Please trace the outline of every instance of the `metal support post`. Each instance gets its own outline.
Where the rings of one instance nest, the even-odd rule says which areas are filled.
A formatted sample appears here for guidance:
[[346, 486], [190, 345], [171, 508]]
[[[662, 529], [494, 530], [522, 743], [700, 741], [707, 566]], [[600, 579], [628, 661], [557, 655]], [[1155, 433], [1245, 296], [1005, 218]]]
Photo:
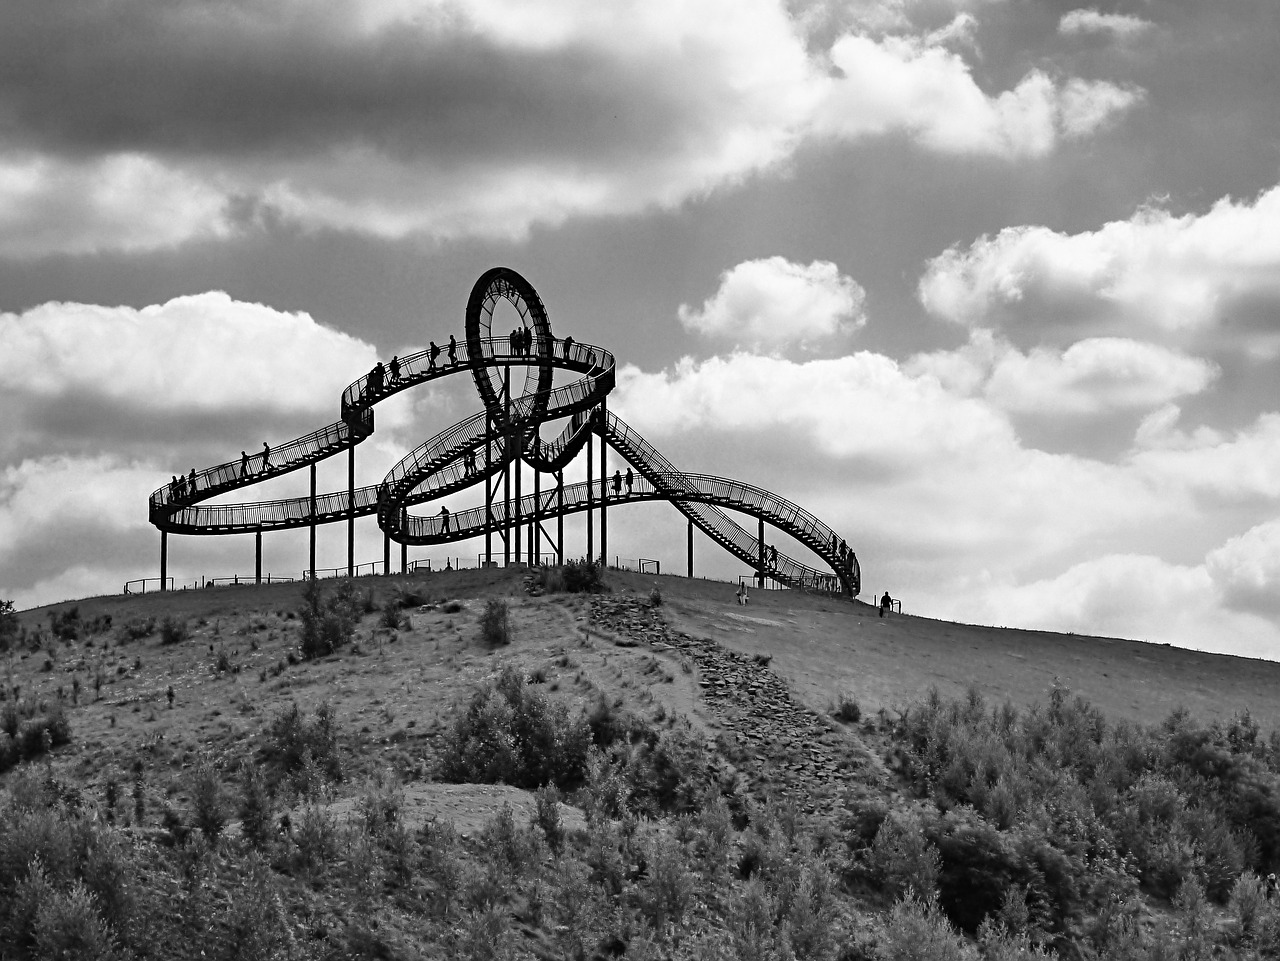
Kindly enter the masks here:
[[586, 556], [589, 561], [594, 561], [594, 507], [593, 484], [593, 469], [594, 465], [593, 454], [593, 434], [588, 427], [586, 446], [587, 509], [586, 514]]
[[510, 375], [510, 364], [504, 368], [504, 411], [506, 415], [506, 429], [504, 433], [506, 440], [505, 452], [508, 458], [504, 471], [504, 567], [511, 565], [511, 532], [510, 528], [511, 512], [511, 461], [510, 456], [512, 452], [513, 432], [511, 428], [509, 399]]
[[389, 575], [390, 571], [390, 539], [389, 534], [384, 530], [384, 575]]
[[262, 581], [262, 532], [260, 528], [255, 531], [255, 584], [260, 585]]
[[491, 475], [492, 457], [491, 444], [489, 440], [489, 435], [492, 430], [492, 419], [486, 419], [485, 465], [485, 473], [484, 477], [486, 517], [485, 536], [485, 567], [492, 565], [492, 530], [493, 518], [492, 505], [493, 479]]
[[400, 546], [401, 549], [400, 574], [407, 574], [407, 543], [402, 542]]
[[609, 498], [608, 489], [607, 454], [607, 445], [604, 432], [606, 417], [606, 405], [602, 399], [599, 410], [600, 444], [600, 478], [601, 482], [600, 539], [600, 563], [602, 568], [607, 568], [607, 507]]
[[160, 591], [167, 590], [167, 530], [161, 530], [160, 567]]
[[687, 576], [692, 579], [694, 575], [694, 527], [693, 523], [690, 519], [687, 523]]
[[514, 553], [517, 564], [522, 560], [522, 532], [523, 520], [521, 507], [522, 489], [522, 471], [523, 461], [522, 438], [513, 431], [513, 441], [515, 445], [516, 456], [513, 462], [513, 467], [515, 474], [515, 493], [513, 507], [514, 531], [515, 538]]
[[354, 443], [349, 448], [348, 471], [348, 577], [353, 577], [355, 565], [354, 560], [354, 549], [355, 505], [354, 501], [355, 481], [355, 447]]
[[757, 579], [759, 588], [763, 590], [765, 583], [766, 559], [766, 550], [764, 526], [764, 522], [762, 518], [758, 520], [758, 572]]
[[314, 461], [310, 466], [310, 493], [309, 506], [311, 523], [310, 523], [309, 546], [309, 562], [310, 578], [315, 581], [316, 555], [316, 534], [317, 530], [316, 515], [317, 506], [316, 501], [316, 465]]
[[534, 473], [534, 502], [535, 508], [531, 520], [530, 548], [531, 562], [539, 557], [541, 548], [539, 527], [542, 519], [541, 490], [540, 479], [541, 473], [535, 466]]
[[558, 489], [557, 538], [558, 543], [557, 552], [558, 564], [563, 567], [564, 561], [564, 486], [563, 469], [556, 472]]

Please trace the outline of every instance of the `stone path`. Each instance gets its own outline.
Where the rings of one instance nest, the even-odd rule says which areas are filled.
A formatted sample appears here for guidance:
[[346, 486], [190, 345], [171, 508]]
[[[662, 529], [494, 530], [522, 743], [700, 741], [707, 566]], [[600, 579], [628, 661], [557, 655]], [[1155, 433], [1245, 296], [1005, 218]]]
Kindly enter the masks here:
[[706, 706], [721, 721], [730, 759], [746, 777], [752, 792], [765, 797], [788, 798], [807, 814], [826, 815], [838, 807], [845, 789], [855, 780], [878, 779], [877, 762], [855, 734], [796, 702], [783, 680], [768, 668], [767, 659], [726, 649], [713, 641], [670, 629], [645, 599], [626, 595], [594, 595], [591, 602], [592, 625], [613, 635], [622, 646], [641, 645], [687, 657], [695, 667]]

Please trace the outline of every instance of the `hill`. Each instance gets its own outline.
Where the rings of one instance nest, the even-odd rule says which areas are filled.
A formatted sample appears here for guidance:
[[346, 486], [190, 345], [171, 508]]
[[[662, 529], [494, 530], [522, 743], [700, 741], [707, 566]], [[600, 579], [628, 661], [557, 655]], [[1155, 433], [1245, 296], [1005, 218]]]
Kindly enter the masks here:
[[729, 957], [1089, 957], [1141, 958], [1195, 924], [1208, 951], [1280, 945], [1280, 914], [1248, 901], [1260, 875], [1280, 867], [1280, 753], [1264, 732], [1280, 725], [1279, 665], [1127, 641], [965, 626], [898, 614], [881, 619], [869, 605], [783, 591], [755, 591], [743, 608], [725, 583], [609, 571], [605, 594], [554, 593], [564, 577], [504, 569], [322, 582], [316, 595], [299, 583], [90, 599], [20, 613], [24, 636], [10, 653], [0, 754], [0, 850], [0, 937], [14, 957], [197, 957], [326, 957]]

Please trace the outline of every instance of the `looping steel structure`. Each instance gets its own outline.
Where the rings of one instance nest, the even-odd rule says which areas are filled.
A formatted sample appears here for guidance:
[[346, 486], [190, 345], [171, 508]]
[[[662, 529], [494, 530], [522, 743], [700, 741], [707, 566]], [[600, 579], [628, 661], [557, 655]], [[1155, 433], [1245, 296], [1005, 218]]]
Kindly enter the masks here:
[[[724, 477], [679, 471], [606, 406], [615, 382], [615, 360], [605, 348], [553, 337], [544, 304], [530, 283], [512, 269], [497, 266], [479, 277], [467, 303], [464, 341], [402, 357], [393, 369], [378, 367], [342, 392], [340, 421], [279, 447], [209, 468], [151, 494], [148, 519], [161, 531], [161, 586], [167, 583], [167, 534], [212, 535], [256, 533], [258, 574], [261, 578], [261, 533], [274, 529], [311, 528], [310, 573], [315, 571], [315, 526], [343, 521], [348, 522], [348, 570], [354, 570], [354, 520], [373, 514], [384, 534], [384, 572], [390, 572], [390, 541], [402, 544], [402, 570], [407, 546], [445, 543], [485, 536], [485, 562], [493, 563], [493, 536], [500, 538], [503, 561], [539, 558], [541, 539], [555, 544], [559, 561], [564, 559], [563, 516], [586, 511], [587, 557], [596, 557], [594, 517], [599, 510], [599, 559], [607, 558], [607, 508], [625, 503], [664, 499], [685, 515], [689, 523], [689, 574], [693, 568], [692, 530], [695, 526], [758, 573], [791, 588], [857, 595], [861, 588], [858, 560], [831, 528], [796, 504], [760, 488]], [[376, 486], [355, 487], [355, 448], [374, 431], [374, 406], [384, 399], [416, 385], [465, 372], [471, 373], [484, 409], [440, 432], [403, 457]], [[312, 472], [310, 496], [230, 504], [203, 504], [214, 497], [306, 467]], [[485, 503], [464, 511], [417, 514], [409, 509], [483, 483]], [[344, 451], [349, 455], [347, 489], [317, 495], [315, 464]], [[789, 535], [818, 557], [825, 569], [814, 568], [767, 546], [765, 523]], [[522, 337], [493, 332], [494, 311], [504, 303], [515, 310]], [[626, 489], [605, 468], [610, 447], [636, 471]], [[563, 469], [586, 448], [588, 480], [565, 484]], [[758, 519], [754, 535], [725, 512], [726, 508]], [[542, 438], [541, 427], [554, 421], [565, 424], [552, 441]], [[522, 492], [522, 464], [533, 469], [533, 492]], [[593, 476], [595, 438], [600, 445], [599, 476]], [[550, 536], [543, 524], [557, 519], [558, 538]], [[514, 390], [513, 378], [523, 373], [524, 383]], [[555, 483], [542, 487], [542, 475], [551, 475]], [[556, 387], [556, 370], [566, 372]]]

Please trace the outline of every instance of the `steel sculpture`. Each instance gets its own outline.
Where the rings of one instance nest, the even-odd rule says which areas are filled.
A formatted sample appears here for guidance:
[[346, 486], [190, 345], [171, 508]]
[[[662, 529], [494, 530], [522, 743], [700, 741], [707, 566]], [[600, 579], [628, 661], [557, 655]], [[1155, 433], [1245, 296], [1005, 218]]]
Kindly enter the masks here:
[[[761, 584], [766, 577], [792, 588], [857, 596], [861, 585], [857, 557], [830, 527], [797, 505], [761, 488], [728, 478], [679, 471], [606, 406], [615, 378], [614, 355], [601, 347], [553, 337], [544, 306], [533, 287], [516, 271], [497, 266], [478, 278], [467, 304], [464, 342], [431, 348], [377, 367], [343, 391], [340, 420], [309, 435], [189, 475], [152, 493], [148, 518], [161, 532], [161, 586], [167, 585], [167, 535], [256, 534], [259, 579], [263, 531], [307, 527], [311, 530], [310, 572], [315, 572], [315, 532], [318, 524], [348, 522], [348, 571], [354, 571], [354, 520], [373, 514], [384, 534], [384, 573], [390, 570], [390, 541], [400, 543], [403, 571], [407, 546], [445, 543], [485, 536], [485, 563], [493, 563], [493, 536], [501, 538], [503, 562], [539, 557], [542, 537], [555, 544], [559, 561], [564, 562], [563, 516], [587, 511], [587, 557], [596, 557], [594, 515], [599, 508], [599, 559], [607, 557], [607, 510], [610, 505], [652, 500], [668, 501], [689, 521], [689, 566], [691, 576], [693, 526], [754, 569]], [[469, 371], [484, 409], [430, 438], [398, 462], [377, 486], [355, 486], [355, 448], [374, 432], [374, 406], [386, 398], [420, 384]], [[233, 504], [204, 504], [212, 498], [309, 466], [311, 481], [309, 496]], [[483, 482], [485, 503], [464, 511], [411, 513], [410, 509]], [[349, 454], [347, 489], [317, 494], [315, 464], [345, 451]], [[803, 543], [830, 571], [813, 568], [766, 545], [765, 523]], [[504, 302], [514, 308], [520, 323], [518, 336], [491, 330], [495, 309]], [[605, 470], [608, 447], [620, 455], [635, 472], [625, 490]], [[589, 481], [565, 484], [563, 469], [586, 449]], [[752, 535], [725, 512], [725, 508], [757, 518], [757, 531]], [[563, 421], [565, 425], [550, 442], [540, 436], [542, 424]], [[534, 491], [523, 493], [521, 464], [533, 468]], [[599, 477], [594, 474], [593, 439], [600, 440]], [[551, 538], [543, 524], [558, 518], [558, 538]], [[555, 387], [556, 369], [573, 378]], [[543, 488], [542, 475], [552, 475], [555, 483]], [[511, 379], [523, 375], [517, 390]]]

